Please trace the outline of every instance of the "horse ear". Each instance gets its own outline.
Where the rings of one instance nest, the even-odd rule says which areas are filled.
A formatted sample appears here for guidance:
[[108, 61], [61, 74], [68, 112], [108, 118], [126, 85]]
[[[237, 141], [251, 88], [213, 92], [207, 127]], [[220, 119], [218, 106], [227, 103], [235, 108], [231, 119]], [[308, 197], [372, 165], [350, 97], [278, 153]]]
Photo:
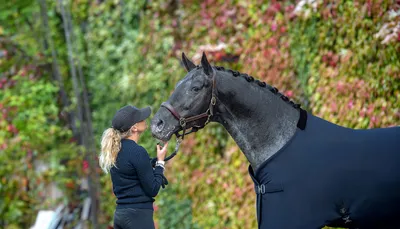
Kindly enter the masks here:
[[190, 72], [194, 67], [195, 69], [196, 65], [188, 59], [184, 53], [183, 51], [182, 53], [182, 61], [186, 70], [188, 71], [186, 72]]
[[206, 56], [204, 52], [203, 53], [201, 61], [201, 64], [203, 68], [205, 74], [207, 75], [211, 75], [212, 71], [213, 71], [212, 68], [212, 67], [208, 61]]

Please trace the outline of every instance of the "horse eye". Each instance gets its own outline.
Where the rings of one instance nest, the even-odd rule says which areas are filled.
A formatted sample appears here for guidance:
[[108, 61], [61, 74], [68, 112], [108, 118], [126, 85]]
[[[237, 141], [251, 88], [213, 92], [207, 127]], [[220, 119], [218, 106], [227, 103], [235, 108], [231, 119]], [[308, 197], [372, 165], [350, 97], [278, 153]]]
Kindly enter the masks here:
[[195, 92], [197, 92], [201, 89], [198, 87], [192, 87], [192, 89], [191, 90]]

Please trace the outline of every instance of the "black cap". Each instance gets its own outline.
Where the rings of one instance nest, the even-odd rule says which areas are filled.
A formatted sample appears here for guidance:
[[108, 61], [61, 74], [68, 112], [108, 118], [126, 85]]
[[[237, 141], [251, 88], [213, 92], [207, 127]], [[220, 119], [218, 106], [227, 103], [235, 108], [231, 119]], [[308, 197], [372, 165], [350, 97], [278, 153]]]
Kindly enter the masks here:
[[135, 124], [139, 122], [144, 120], [150, 116], [151, 112], [151, 108], [149, 107], [144, 108], [140, 109], [134, 106], [128, 105], [127, 105], [118, 110], [114, 116], [112, 122], [112, 128], [113, 128], [120, 131], [120, 132], [124, 132], [128, 130]]

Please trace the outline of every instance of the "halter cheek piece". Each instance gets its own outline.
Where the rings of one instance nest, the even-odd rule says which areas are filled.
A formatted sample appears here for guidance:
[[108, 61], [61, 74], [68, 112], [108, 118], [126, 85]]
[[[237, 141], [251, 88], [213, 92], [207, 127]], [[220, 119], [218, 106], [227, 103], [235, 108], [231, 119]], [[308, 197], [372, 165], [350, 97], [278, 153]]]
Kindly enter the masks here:
[[[212, 77], [212, 95], [209, 107], [205, 112], [198, 115], [196, 115], [188, 117], [182, 117], [176, 110], [172, 105], [167, 102], [163, 102], [160, 107], [165, 107], [179, 122], [180, 127], [182, 128], [183, 132], [182, 134], [179, 134], [179, 131], [175, 133], [177, 137], [182, 139], [183, 141], [184, 136], [203, 128], [209, 123], [211, 117], [213, 116], [214, 112], [213, 110], [217, 99], [215, 94], [216, 82], [215, 71], [213, 68]], [[207, 118], [203, 124], [201, 125], [194, 125], [192, 124], [193, 122], [199, 120], [204, 119]], [[192, 128], [189, 132], [185, 132], [187, 128]]]

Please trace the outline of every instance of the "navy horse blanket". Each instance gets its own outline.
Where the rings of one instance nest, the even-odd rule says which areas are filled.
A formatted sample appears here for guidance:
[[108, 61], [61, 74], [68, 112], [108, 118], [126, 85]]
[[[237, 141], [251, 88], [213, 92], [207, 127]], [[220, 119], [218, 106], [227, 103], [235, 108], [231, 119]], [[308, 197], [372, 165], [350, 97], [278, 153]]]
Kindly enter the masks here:
[[374, 229], [395, 228], [400, 228], [400, 127], [360, 130], [351, 129], [339, 126], [319, 118], [308, 113], [307, 125], [303, 131], [299, 129], [288, 143], [273, 156], [266, 161], [255, 173], [250, 166], [249, 171], [251, 177], [255, 184], [255, 190], [257, 194], [257, 221], [260, 229], [319, 229], [327, 225], [361, 229], [368, 228]]

